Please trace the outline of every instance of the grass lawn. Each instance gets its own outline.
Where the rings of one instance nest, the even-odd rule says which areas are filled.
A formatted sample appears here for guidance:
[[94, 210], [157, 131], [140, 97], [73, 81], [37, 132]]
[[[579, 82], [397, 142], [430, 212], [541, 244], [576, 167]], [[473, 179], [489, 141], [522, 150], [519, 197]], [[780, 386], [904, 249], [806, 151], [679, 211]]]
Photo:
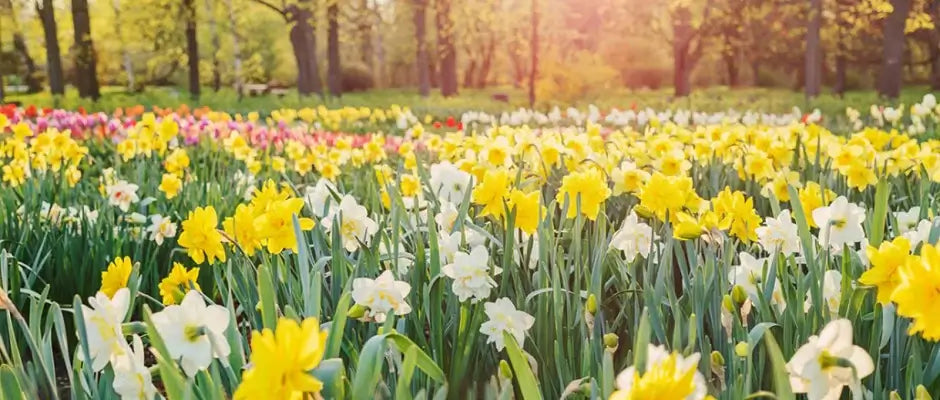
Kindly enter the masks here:
[[[216, 93], [207, 87], [198, 102], [191, 99], [185, 89], [172, 87], [151, 87], [140, 93], [129, 93], [121, 87], [104, 87], [101, 99], [96, 102], [80, 99], [74, 89], [70, 88], [64, 96], [54, 97], [46, 93], [8, 95], [5, 100], [40, 106], [73, 109], [81, 106], [90, 111], [111, 111], [116, 108], [140, 104], [146, 106], [175, 107], [181, 104], [207, 106], [213, 109], [237, 113], [256, 111], [265, 114], [280, 108], [301, 108], [325, 104], [330, 107], [352, 106], [387, 107], [394, 104], [410, 106], [417, 114], [430, 114], [436, 116], [456, 115], [469, 110], [499, 112], [528, 106], [525, 88], [497, 87], [480, 90], [464, 88], [457, 97], [443, 98], [435, 91], [429, 98], [422, 98], [412, 89], [385, 89], [345, 94], [342, 98], [325, 100], [318, 97], [301, 97], [293, 90], [282, 96], [268, 95], [239, 98], [233, 90], [227, 88]], [[673, 109], [680, 108], [711, 112], [731, 109], [782, 113], [791, 111], [794, 106], [807, 110], [818, 107], [827, 115], [841, 115], [847, 105], [865, 110], [872, 104], [913, 104], [931, 90], [926, 85], [906, 88], [898, 102], [878, 99], [876, 92], [869, 90], [848, 92], [842, 99], [829, 93], [807, 102], [802, 93], [780, 88], [740, 88], [714, 87], [695, 90], [688, 98], [674, 98], [671, 89], [645, 90], [616, 89], [589, 96], [573, 104], [558, 104], [554, 105], [585, 107], [589, 104], [597, 104], [602, 110], [614, 107], [624, 109], [632, 107], [660, 109]], [[509, 99], [509, 103], [493, 100], [493, 94], [506, 94]], [[548, 110], [553, 104], [542, 102], [535, 108]]]

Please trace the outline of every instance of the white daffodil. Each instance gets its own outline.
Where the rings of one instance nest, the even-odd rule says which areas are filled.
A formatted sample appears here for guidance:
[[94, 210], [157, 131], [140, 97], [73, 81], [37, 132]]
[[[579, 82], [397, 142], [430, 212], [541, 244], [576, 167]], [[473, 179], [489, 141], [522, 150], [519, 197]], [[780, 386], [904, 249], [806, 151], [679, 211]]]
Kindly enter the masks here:
[[230, 320], [229, 312], [225, 307], [214, 305], [207, 306], [201, 294], [197, 291], [189, 291], [179, 305], [170, 305], [160, 312], [153, 314], [152, 319], [156, 329], [164, 341], [171, 357], [175, 360], [179, 360], [184, 372], [191, 377], [210, 366], [213, 358], [227, 357], [230, 352], [230, 348], [224, 336]]
[[458, 168], [447, 160], [430, 166], [430, 175], [429, 182], [431, 191], [438, 196], [443, 201], [455, 204], [461, 204], [465, 198], [467, 190], [470, 188], [471, 178], [470, 174]]
[[396, 280], [390, 270], [386, 270], [374, 280], [369, 278], [357, 278], [353, 281], [352, 297], [356, 304], [368, 308], [367, 316], [376, 322], [381, 323], [385, 321], [387, 313], [392, 312], [396, 315], [405, 315], [411, 312], [412, 308], [405, 300], [411, 289], [408, 283]]
[[[752, 303], [756, 304], [763, 298], [765, 277], [764, 274], [764, 266], [767, 262], [769, 258], [764, 258], [758, 259], [745, 252], [739, 253], [740, 264], [732, 267], [728, 274], [728, 278], [731, 285], [736, 285], [741, 287], [748, 296]], [[783, 295], [781, 285], [779, 279], [775, 279], [773, 288], [770, 299], [762, 299], [766, 303], [775, 306], [780, 313], [785, 309], [787, 304]]]
[[851, 245], [862, 241], [866, 238], [862, 225], [866, 216], [864, 208], [849, 202], [844, 196], [840, 196], [828, 206], [815, 209], [812, 214], [814, 220], [820, 228], [818, 240], [821, 245], [830, 247], [834, 250], [839, 251], [847, 244]]
[[494, 343], [499, 352], [505, 347], [503, 332], [507, 332], [512, 335], [521, 348], [523, 346], [526, 331], [532, 327], [535, 321], [534, 317], [522, 311], [517, 310], [512, 302], [507, 298], [500, 298], [493, 302], [488, 302], [484, 304], [484, 310], [489, 320], [480, 325], [480, 332], [488, 336], [487, 343]]
[[128, 309], [130, 301], [130, 291], [126, 288], [120, 288], [111, 299], [102, 292], [98, 292], [95, 297], [88, 298], [88, 306], [82, 305], [83, 320], [86, 329], [87, 349], [91, 359], [93, 371], [101, 371], [114, 357], [124, 355], [127, 351], [127, 345], [124, 339], [121, 326]]
[[334, 184], [325, 178], [320, 178], [313, 187], [307, 187], [305, 191], [305, 198], [308, 205], [316, 217], [321, 218], [329, 214], [336, 202], [333, 198], [333, 193], [339, 193]]
[[378, 226], [374, 220], [369, 217], [366, 209], [362, 206], [350, 195], [344, 195], [338, 207], [332, 208], [324, 223], [324, 228], [327, 233], [331, 233], [333, 225], [333, 221], [336, 220], [339, 227], [343, 247], [348, 251], [352, 252], [358, 249], [361, 242], [368, 245], [372, 237], [378, 231]]
[[637, 255], [641, 255], [645, 258], [648, 258], [653, 239], [651, 227], [645, 223], [639, 222], [636, 214], [632, 212], [625, 220], [621, 228], [613, 235], [610, 246], [615, 249], [621, 250], [623, 253], [627, 262], [633, 262]]
[[[707, 395], [707, 385], [704, 376], [697, 370], [700, 357], [700, 353], [694, 353], [686, 357], [676, 353], [670, 353], [663, 346], [659, 345], [648, 344], [645, 372], [654, 371], [672, 357], [675, 357], [675, 371], [683, 375], [687, 373], [691, 370], [695, 370], [692, 380], [692, 392], [683, 399], [675, 399], [678, 400], [703, 400]], [[630, 366], [618, 374], [616, 378], [616, 384], [618, 391], [629, 393], [632, 391], [636, 377], [636, 370], [635, 366]]]
[[[841, 287], [842, 275], [840, 271], [836, 270], [827, 270], [824, 274], [823, 278], [822, 297], [829, 311], [830, 315], [837, 317], [841, 303]], [[807, 312], [812, 308], [812, 298], [808, 292], [804, 305], [804, 311]]]
[[454, 203], [445, 201], [441, 203], [440, 211], [436, 214], [434, 219], [437, 224], [439, 232], [443, 234], [451, 233], [452, 232], [457, 219], [459, 215], [459, 212]]
[[767, 218], [763, 226], [756, 228], [758, 240], [764, 250], [772, 254], [778, 252], [786, 256], [801, 252], [800, 241], [796, 224], [792, 220], [789, 210], [784, 210], [775, 218]]
[[462, 232], [458, 231], [451, 233], [447, 233], [439, 232], [438, 243], [438, 250], [441, 264], [446, 265], [452, 261], [459, 250], [462, 239]]
[[157, 390], [153, 384], [150, 372], [144, 361], [145, 354], [142, 341], [139, 336], [134, 335], [132, 339], [133, 347], [125, 355], [115, 358], [112, 363], [114, 371], [113, 390], [124, 400], [138, 399], [141, 400], [151, 400], [155, 398]]
[[106, 193], [108, 198], [109, 204], [116, 206], [126, 213], [132, 204], [140, 200], [137, 194], [138, 185], [129, 183], [121, 179], [120, 181], [106, 187]]
[[894, 212], [893, 214], [897, 222], [897, 229], [900, 234], [904, 234], [916, 229], [918, 224], [920, 221], [920, 206], [916, 206], [905, 212], [904, 211]]
[[[456, 252], [453, 262], [443, 267], [442, 271], [445, 275], [454, 280], [452, 287], [453, 291], [461, 302], [471, 299], [473, 303], [488, 297], [492, 288], [496, 288], [496, 283], [489, 273], [489, 255], [487, 249], [482, 246], [477, 246], [468, 254], [460, 251]], [[499, 274], [499, 268], [495, 268], [495, 273]]]
[[917, 224], [916, 228], [902, 234], [902, 236], [906, 238], [910, 241], [912, 250], [916, 249], [917, 245], [921, 243], [927, 243], [931, 232], [934, 227], [940, 219], [934, 219], [933, 221], [926, 219], [921, 221]]
[[874, 372], [873, 360], [863, 348], [853, 345], [851, 321], [845, 319], [839, 319], [829, 323], [821, 332], [819, 336], [811, 336], [806, 344], [799, 348], [787, 364], [791, 385], [796, 393], [807, 393], [808, 400], [838, 400], [844, 387], [849, 386], [855, 398], [862, 398], [860, 380]]
[[175, 237], [177, 230], [177, 224], [173, 222], [169, 217], [165, 217], [158, 214], [150, 216], [151, 223], [146, 230], [149, 234], [149, 238], [159, 245], [162, 245], [165, 239]]

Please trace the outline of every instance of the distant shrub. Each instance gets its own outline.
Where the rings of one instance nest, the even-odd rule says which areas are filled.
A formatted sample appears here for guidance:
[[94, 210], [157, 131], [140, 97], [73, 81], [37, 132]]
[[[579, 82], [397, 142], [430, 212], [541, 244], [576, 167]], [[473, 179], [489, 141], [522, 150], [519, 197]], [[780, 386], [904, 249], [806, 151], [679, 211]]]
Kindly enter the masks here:
[[625, 86], [632, 89], [659, 89], [664, 84], [670, 81], [671, 70], [660, 68], [631, 68], [621, 72], [622, 81]]
[[342, 72], [342, 87], [344, 92], [355, 92], [368, 90], [374, 88], [375, 84], [373, 77], [369, 68], [362, 64], [351, 64], [347, 65], [343, 65]]
[[610, 66], [598, 55], [583, 51], [575, 54], [567, 60], [546, 60], [540, 68], [536, 87], [537, 91], [537, 98], [541, 101], [550, 100], [555, 103], [568, 104], [586, 98], [589, 94], [608, 89], [617, 84], [618, 71]]

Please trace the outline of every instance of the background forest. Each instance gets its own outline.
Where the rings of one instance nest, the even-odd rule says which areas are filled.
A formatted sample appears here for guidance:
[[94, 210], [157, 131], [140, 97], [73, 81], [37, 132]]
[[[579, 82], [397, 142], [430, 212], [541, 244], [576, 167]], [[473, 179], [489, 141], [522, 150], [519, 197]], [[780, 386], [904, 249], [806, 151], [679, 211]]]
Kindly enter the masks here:
[[97, 98], [104, 86], [134, 93], [157, 87], [174, 87], [198, 96], [202, 90], [266, 91], [296, 88], [301, 95], [399, 88], [426, 94], [435, 89], [448, 97], [462, 90], [496, 87], [506, 91], [516, 88], [536, 102], [568, 103], [593, 98], [616, 89], [672, 89], [675, 95], [686, 96], [694, 89], [719, 85], [768, 87], [801, 90], [812, 98], [828, 89], [837, 94], [854, 89], [876, 89], [884, 96], [897, 97], [903, 84], [926, 84], [940, 88], [940, 2], [923, 0], [677, 0], [659, 1], [611, 0], [0, 0], [0, 71], [7, 96], [45, 91], [61, 95], [72, 84], [82, 97]]

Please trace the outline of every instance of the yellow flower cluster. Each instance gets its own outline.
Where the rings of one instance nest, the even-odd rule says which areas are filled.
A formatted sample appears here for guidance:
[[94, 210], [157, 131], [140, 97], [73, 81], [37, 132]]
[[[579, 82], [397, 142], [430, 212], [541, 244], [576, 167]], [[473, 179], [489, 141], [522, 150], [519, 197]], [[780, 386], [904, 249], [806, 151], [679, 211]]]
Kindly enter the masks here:
[[222, 242], [232, 240], [248, 257], [264, 247], [272, 254], [277, 254], [286, 249], [297, 252], [298, 246], [294, 230], [293, 217], [297, 215], [301, 230], [307, 231], [313, 228], [315, 222], [311, 219], [298, 217], [304, 205], [303, 199], [291, 196], [291, 192], [286, 188], [279, 189], [273, 181], [268, 180], [261, 189], [255, 189], [251, 203], [238, 205], [233, 216], [226, 218], [222, 223], [226, 241], [218, 229], [218, 217], [214, 208], [210, 206], [193, 210], [182, 224], [183, 230], [179, 237], [179, 243], [197, 264], [207, 260], [211, 263], [215, 258], [224, 263], [227, 256]]
[[910, 334], [920, 334], [926, 339], [932, 341], [940, 341], [940, 326], [935, 318], [940, 312], [940, 245], [923, 244], [919, 255], [911, 255], [911, 242], [906, 237], [897, 237], [893, 241], [882, 243], [878, 248], [868, 247], [867, 252], [872, 267], [859, 278], [859, 283], [876, 287], [878, 302], [883, 304], [896, 303], [898, 314], [911, 319], [912, 323], [909, 329]]
[[[11, 127], [12, 135], [5, 138], [0, 144], [0, 165], [2, 165], [2, 180], [4, 184], [13, 187], [17, 187], [25, 183], [27, 179], [35, 175], [44, 176], [48, 174], [56, 178], [64, 179], [70, 187], [75, 186], [81, 178], [82, 173], [79, 167], [81, 162], [88, 153], [88, 148], [81, 145], [71, 137], [71, 132], [67, 130], [61, 131], [54, 129], [49, 129], [37, 134], [25, 123], [21, 122]], [[5, 126], [0, 126], [1, 133]]]

